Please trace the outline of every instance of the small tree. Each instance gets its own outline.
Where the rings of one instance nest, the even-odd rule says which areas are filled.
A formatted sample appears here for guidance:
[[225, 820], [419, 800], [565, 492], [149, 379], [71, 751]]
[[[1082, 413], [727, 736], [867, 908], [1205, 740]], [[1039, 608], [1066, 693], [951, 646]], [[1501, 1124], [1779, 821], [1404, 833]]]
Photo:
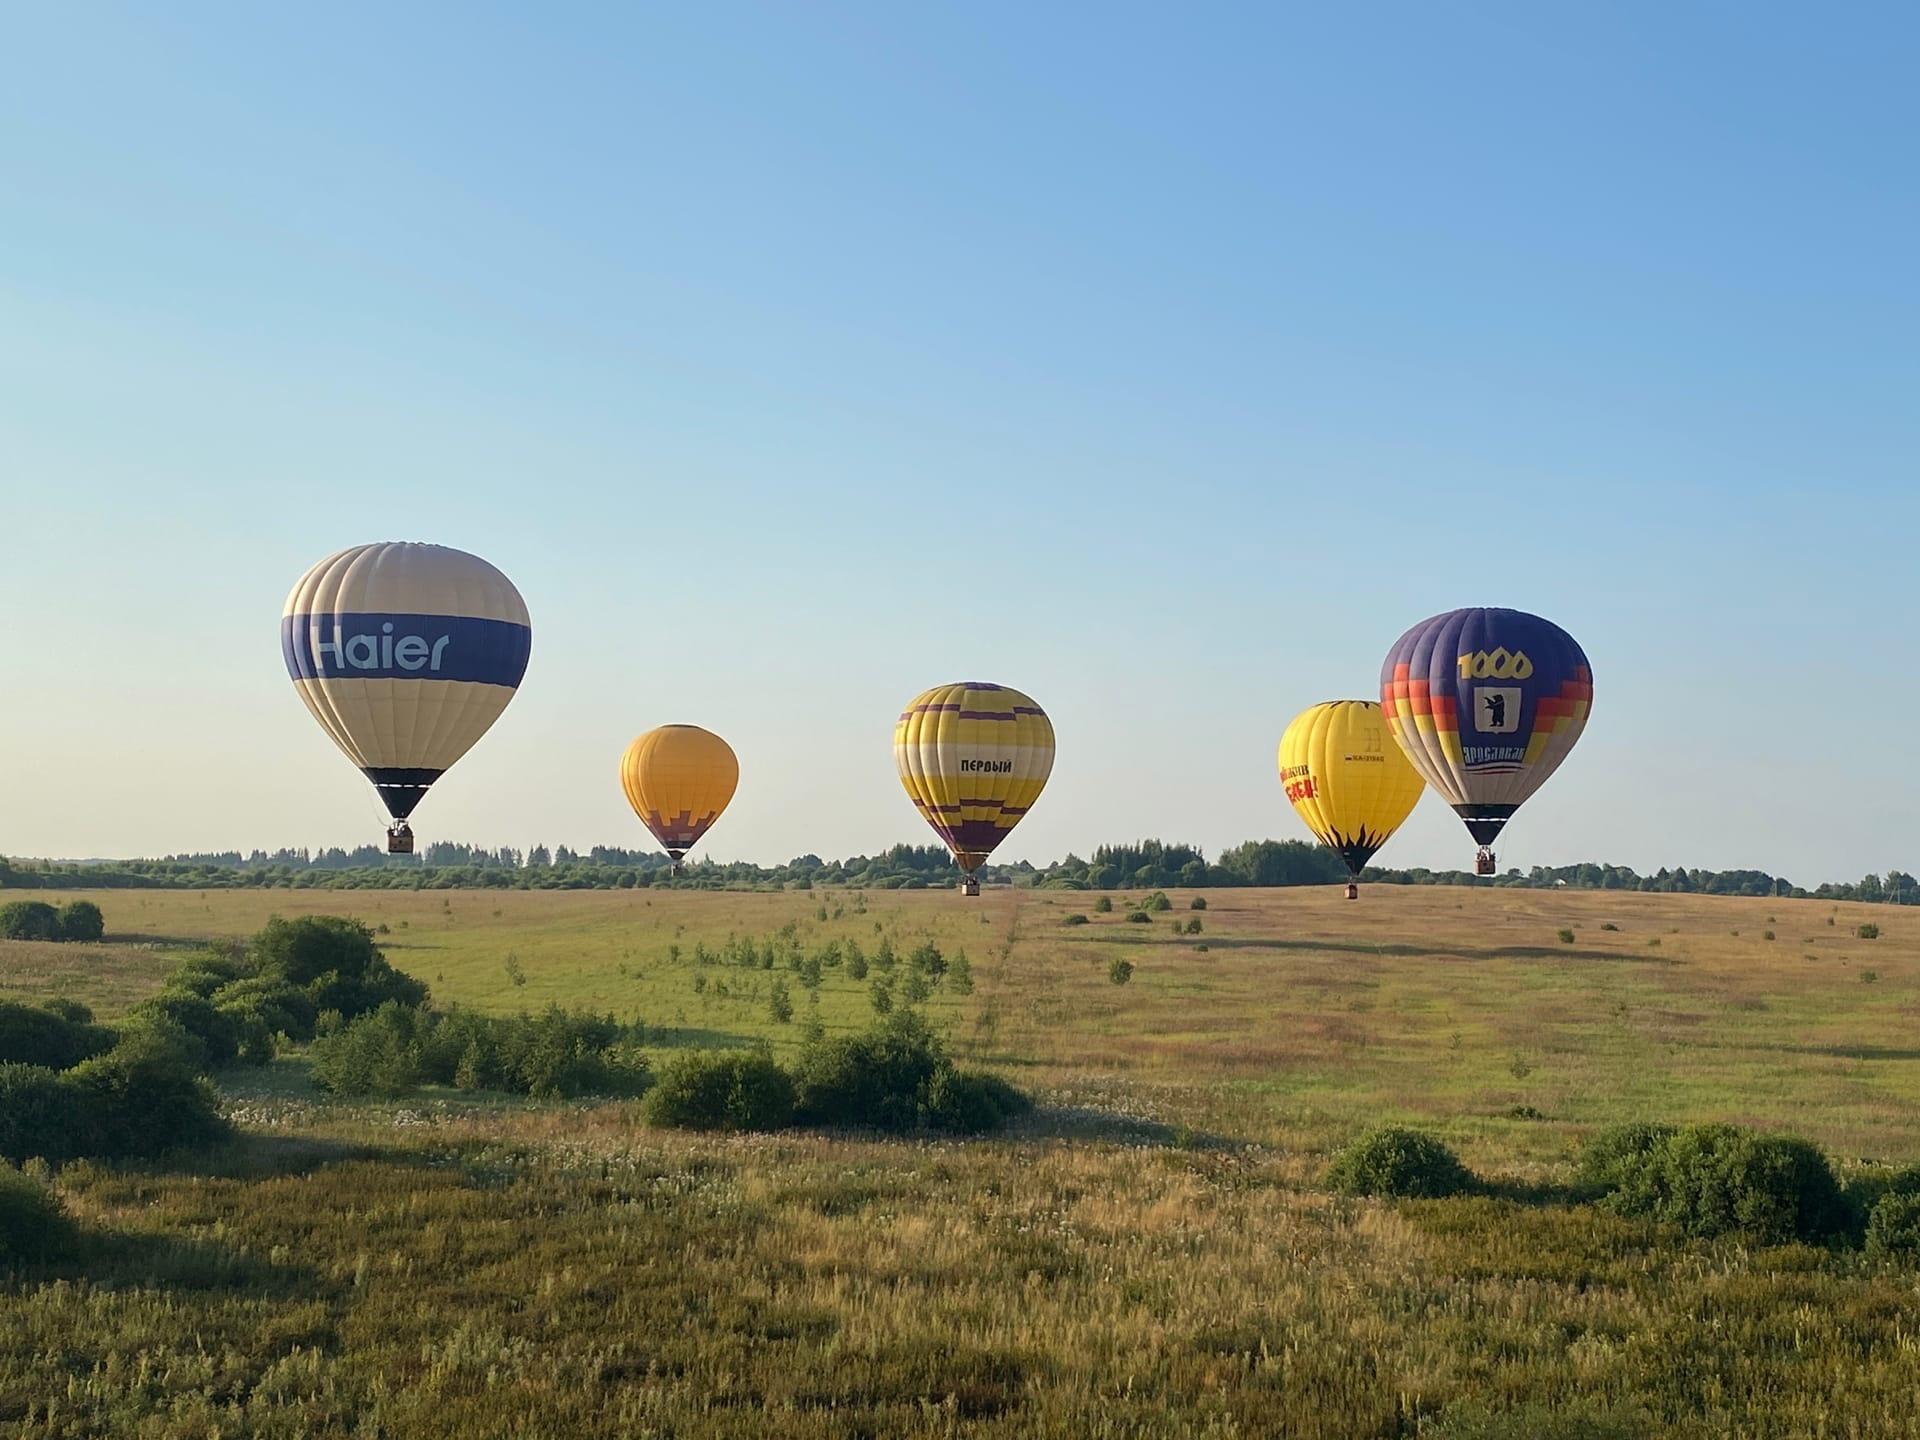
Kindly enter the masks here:
[[104, 918], [99, 906], [90, 901], [76, 899], [60, 910], [59, 925], [62, 939], [72, 942], [99, 942], [104, 934]]
[[1110, 982], [1116, 986], [1128, 984], [1134, 972], [1134, 963], [1124, 958], [1117, 957], [1110, 962], [1108, 973]]

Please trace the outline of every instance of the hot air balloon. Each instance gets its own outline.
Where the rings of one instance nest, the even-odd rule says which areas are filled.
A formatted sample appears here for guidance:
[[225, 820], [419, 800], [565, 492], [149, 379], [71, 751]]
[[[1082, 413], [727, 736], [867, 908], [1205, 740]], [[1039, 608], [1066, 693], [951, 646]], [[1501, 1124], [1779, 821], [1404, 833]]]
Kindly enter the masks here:
[[634, 811], [672, 858], [674, 874], [680, 874], [682, 856], [706, 834], [735, 794], [739, 771], [736, 755], [724, 739], [698, 726], [674, 724], [658, 727], [634, 739], [621, 759], [621, 784]]
[[348, 758], [371, 781], [390, 816], [388, 852], [412, 853], [414, 840], [407, 820], [431, 785], [485, 734], [513, 697], [529, 662], [531, 638], [529, 616], [520, 594], [501, 572], [477, 556], [437, 545], [395, 542], [356, 546], [320, 560], [294, 586], [283, 611], [281, 632], [284, 661], [302, 701]]
[[1496, 873], [1492, 842], [1517, 809], [1560, 765], [1586, 726], [1592, 696], [1592, 676], [1586, 656], [1570, 635], [1543, 618], [1511, 609], [1469, 607], [1433, 617], [1406, 631], [1387, 656], [1381, 672], [1382, 704], [1396, 740], [1419, 773], [1458, 813], [1479, 846], [1477, 874]]
[[1350, 874], [1346, 898], [1358, 899], [1357, 878], [1367, 863], [1408, 816], [1424, 790], [1424, 783], [1390, 735], [1380, 706], [1371, 701], [1335, 701], [1318, 704], [1301, 713], [1288, 726], [1279, 743], [1278, 766], [1287, 798], [1313, 834], [1343, 859]]
[[894, 755], [901, 782], [923, 816], [948, 845], [963, 873], [963, 894], [978, 895], [977, 870], [1037, 800], [1052, 768], [1055, 746], [1053, 728], [1043, 710], [1029, 697], [1006, 687], [977, 681], [936, 686], [915, 697], [900, 715], [894, 733]]

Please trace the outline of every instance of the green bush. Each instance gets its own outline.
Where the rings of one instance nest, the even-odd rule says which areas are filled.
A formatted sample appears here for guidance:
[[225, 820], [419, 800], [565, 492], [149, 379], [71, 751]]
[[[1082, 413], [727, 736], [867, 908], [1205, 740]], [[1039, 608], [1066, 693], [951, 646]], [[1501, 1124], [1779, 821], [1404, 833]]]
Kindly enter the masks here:
[[923, 1018], [909, 1011], [889, 1016], [863, 1033], [829, 1040], [803, 1049], [797, 1069], [797, 1115], [805, 1123], [861, 1126], [900, 1131], [919, 1127], [927, 1088], [937, 1073], [949, 1065], [942, 1046]]
[[1388, 1126], [1370, 1132], [1339, 1153], [1328, 1172], [1328, 1183], [1342, 1194], [1405, 1198], [1435, 1198], [1460, 1194], [1471, 1189], [1475, 1181], [1451, 1149], [1438, 1138], [1411, 1129]]
[[1025, 1098], [993, 1077], [958, 1075], [940, 1039], [918, 1013], [903, 1012], [886, 1017], [862, 1034], [816, 1041], [803, 1048], [796, 1069], [796, 1118], [803, 1123], [871, 1127], [895, 1132], [925, 1127], [969, 1132], [997, 1125], [1026, 1105]]
[[311, 1074], [316, 1086], [338, 1095], [394, 1098], [410, 1092], [421, 1078], [417, 1051], [418, 1011], [397, 1002], [389, 1002], [372, 1013], [353, 1019], [335, 1033], [315, 1039], [311, 1048]]
[[76, 1234], [55, 1193], [42, 1180], [5, 1165], [0, 1165], [0, 1267], [68, 1258], [75, 1248]]
[[1065, 916], [1061, 922], [1061, 925], [1070, 927], [1090, 924], [1090, 918], [1086, 914], [1075, 913]]
[[667, 1062], [644, 1104], [645, 1119], [655, 1126], [701, 1130], [762, 1131], [784, 1128], [794, 1119], [795, 1085], [788, 1073], [764, 1053], [746, 1051], [680, 1052]]
[[1761, 1135], [1730, 1124], [1689, 1125], [1661, 1136], [1658, 1127], [1644, 1127], [1636, 1138], [1613, 1132], [1610, 1157], [1582, 1165], [1582, 1176], [1604, 1193], [1603, 1203], [1616, 1212], [1675, 1225], [1690, 1235], [1707, 1237], [1740, 1232], [1761, 1243], [1822, 1242], [1849, 1229], [1849, 1207], [1827, 1159], [1812, 1143], [1794, 1137]]
[[0, 907], [0, 939], [11, 940], [53, 942], [63, 939], [59, 913], [52, 905], [37, 901], [15, 901]]
[[1628, 1123], [1607, 1127], [1595, 1135], [1580, 1154], [1575, 1177], [1575, 1190], [1590, 1200], [1617, 1194], [1631, 1194], [1633, 1198], [1621, 1201], [1615, 1208], [1625, 1208], [1628, 1213], [1637, 1213], [1646, 1202], [1639, 1198], [1639, 1189], [1651, 1185], [1657, 1159], [1676, 1132], [1675, 1126], [1649, 1123]]
[[995, 1075], [949, 1068], [937, 1072], [928, 1085], [925, 1122], [932, 1128], [957, 1134], [977, 1134], [996, 1130], [1032, 1109], [1032, 1101], [1011, 1084]]
[[62, 907], [59, 913], [60, 939], [70, 942], [99, 942], [104, 936], [104, 918], [99, 906], [90, 901], [75, 900]]
[[91, 1153], [106, 1157], [139, 1157], [157, 1155], [173, 1149], [199, 1147], [226, 1137], [229, 1128], [218, 1112], [213, 1090], [195, 1071], [189, 1058], [165, 1035], [134, 1032], [124, 1037], [112, 1051], [85, 1062], [63, 1077], [86, 1097], [92, 1112]]
[[1159, 913], [1168, 911], [1172, 909], [1172, 903], [1163, 891], [1153, 891], [1146, 896], [1140, 904], [1140, 910], [1151, 913]]
[[1880, 927], [1875, 923], [1868, 922], [1858, 926], [1856, 932], [1858, 938], [1869, 940], [1877, 940], [1880, 936]]
[[210, 997], [217, 1009], [230, 1014], [250, 1017], [265, 1025], [271, 1034], [285, 1035], [291, 1040], [303, 1043], [313, 1038], [318, 1010], [305, 991], [282, 979], [268, 976], [253, 976], [232, 981], [214, 990]]
[[1562, 944], [1570, 945], [1574, 943], [1576, 938], [1575, 933], [1571, 928], [1562, 928], [1557, 933], [1557, 937]]
[[66, 1020], [79, 1024], [92, 1024], [95, 1016], [89, 1007], [77, 1001], [65, 998], [53, 998], [40, 1001], [41, 1008]]
[[94, 1135], [96, 1116], [88, 1096], [76, 1089], [64, 1076], [48, 1068], [28, 1064], [0, 1063], [0, 1159], [17, 1163], [36, 1158], [58, 1163], [93, 1152], [97, 1147]]
[[129, 1014], [127, 1029], [132, 1030], [151, 1025], [164, 1029], [176, 1028], [192, 1037], [198, 1046], [197, 1069], [219, 1069], [232, 1065], [237, 1058], [240, 1040], [239, 1028], [233, 1017], [218, 1010], [212, 1002], [192, 993], [163, 993], [135, 1007]]
[[492, 1017], [457, 1009], [446, 1012], [419, 1010], [392, 1001], [376, 1012], [322, 1031], [312, 1050], [316, 1083], [338, 1094], [398, 1096], [425, 1082], [468, 1090], [495, 1090], [547, 1099], [589, 1095], [640, 1095], [651, 1081], [650, 1070], [630, 1031], [610, 1017], [565, 1011], [556, 1005], [537, 1015]]
[[111, 1048], [117, 1037], [112, 1030], [81, 1020], [71, 1019], [52, 1008], [0, 1001], [0, 1063], [14, 1063], [64, 1070]]
[[1113, 910], [1112, 898], [1107, 895], [1101, 895], [1096, 898], [1093, 908], [1096, 913], [1109, 913]]
[[1124, 958], [1115, 957], [1109, 964], [1108, 977], [1111, 983], [1117, 986], [1129, 984], [1134, 972], [1134, 966], [1132, 962]]
[[318, 1011], [337, 1010], [348, 1021], [393, 1002], [410, 1008], [425, 1005], [429, 994], [425, 984], [391, 966], [375, 942], [372, 930], [357, 921], [335, 916], [306, 916], [294, 920], [272, 919], [255, 937], [249, 950], [257, 973], [283, 980], [304, 990]]
[[226, 987], [251, 978], [245, 965], [230, 956], [213, 951], [205, 951], [187, 957], [168, 975], [165, 988], [170, 991], [195, 995], [209, 1000]]
[[1196, 896], [1191, 899], [1189, 906], [1189, 910], [1201, 911], [1206, 910], [1208, 906], [1207, 900], [1201, 896]]
[[1126, 916], [1127, 922], [1137, 924], [1152, 924], [1152, 917], [1143, 910], [1132, 910]]
[[1891, 1191], [1876, 1201], [1870, 1214], [1865, 1234], [1865, 1245], [1869, 1253], [1877, 1256], [1910, 1260], [1920, 1255], [1920, 1193]]

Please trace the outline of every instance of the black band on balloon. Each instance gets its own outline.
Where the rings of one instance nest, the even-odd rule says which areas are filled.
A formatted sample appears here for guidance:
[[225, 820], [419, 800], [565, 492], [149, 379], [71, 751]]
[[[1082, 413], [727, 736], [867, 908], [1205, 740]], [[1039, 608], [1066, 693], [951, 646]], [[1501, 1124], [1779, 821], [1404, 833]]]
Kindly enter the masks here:
[[394, 767], [363, 767], [362, 773], [375, 785], [384, 805], [394, 820], [406, 820], [423, 798], [427, 790], [444, 772], [438, 769]]

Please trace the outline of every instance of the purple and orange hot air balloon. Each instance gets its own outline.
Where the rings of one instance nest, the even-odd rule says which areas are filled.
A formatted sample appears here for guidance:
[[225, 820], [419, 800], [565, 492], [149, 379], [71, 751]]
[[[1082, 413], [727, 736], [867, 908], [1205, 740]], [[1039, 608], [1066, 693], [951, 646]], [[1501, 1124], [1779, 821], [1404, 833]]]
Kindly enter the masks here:
[[1467, 608], [1435, 616], [1409, 629], [1389, 652], [1381, 672], [1381, 702], [1393, 736], [1421, 776], [1455, 809], [1480, 847], [1476, 868], [1479, 874], [1494, 874], [1493, 841], [1515, 812], [1561, 764], [1584, 729], [1592, 700], [1592, 674], [1583, 650], [1563, 629], [1540, 617], [1510, 608]]

